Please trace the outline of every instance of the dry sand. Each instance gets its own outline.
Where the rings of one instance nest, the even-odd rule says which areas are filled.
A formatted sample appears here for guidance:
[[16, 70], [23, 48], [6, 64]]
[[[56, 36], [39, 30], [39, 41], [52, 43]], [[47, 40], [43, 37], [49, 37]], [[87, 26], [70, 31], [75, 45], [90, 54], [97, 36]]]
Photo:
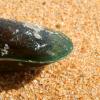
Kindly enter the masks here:
[[74, 46], [73, 52], [65, 59], [61, 61], [51, 64], [47, 66], [46, 65], [44, 69], [36, 69], [35, 72], [28, 71], [26, 72], [6, 73], [8, 74], [1, 73], [0, 76], [0, 100], [100, 100], [100, 0], [0, 0], [0, 17], [14, 20], [30, 22], [36, 23], [43, 26], [59, 31], [63, 32], [66, 35], [72, 39]]

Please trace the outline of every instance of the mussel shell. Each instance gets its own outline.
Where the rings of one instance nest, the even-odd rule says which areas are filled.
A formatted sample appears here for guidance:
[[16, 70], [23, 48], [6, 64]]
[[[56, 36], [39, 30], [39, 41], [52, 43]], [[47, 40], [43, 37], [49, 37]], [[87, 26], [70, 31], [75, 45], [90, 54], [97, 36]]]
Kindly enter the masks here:
[[27, 23], [20, 22], [4, 19], [0, 19], [0, 62], [2, 61], [6, 61], [11, 63], [12, 62], [18, 61], [19, 62], [38, 63], [42, 63], [42, 64], [54, 62], [60, 59], [61, 59], [66, 56], [72, 51], [73, 47], [71, 40], [66, 36], [62, 33], [47, 29], [47, 28], [42, 27], [38, 25]]

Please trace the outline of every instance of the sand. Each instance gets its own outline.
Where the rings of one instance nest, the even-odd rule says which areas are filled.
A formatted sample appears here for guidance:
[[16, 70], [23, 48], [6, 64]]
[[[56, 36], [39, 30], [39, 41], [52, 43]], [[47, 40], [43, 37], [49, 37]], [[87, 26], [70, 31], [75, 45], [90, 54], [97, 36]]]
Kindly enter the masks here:
[[0, 0], [0, 18], [4, 18], [14, 20], [28, 22], [35, 23], [48, 28], [62, 32], [67, 36], [73, 41], [74, 48], [72, 53], [69, 56], [62, 60], [58, 62], [49, 65], [43, 66], [45, 68], [36, 68], [35, 71], [16, 72], [0, 73], [0, 100], [100, 100], [100, 0]]

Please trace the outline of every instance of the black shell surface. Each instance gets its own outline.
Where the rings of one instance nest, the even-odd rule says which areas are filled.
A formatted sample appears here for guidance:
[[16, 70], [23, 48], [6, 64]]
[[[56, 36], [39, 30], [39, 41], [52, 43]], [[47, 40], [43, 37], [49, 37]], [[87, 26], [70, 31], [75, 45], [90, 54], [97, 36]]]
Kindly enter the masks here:
[[13, 21], [4, 19], [0, 19], [0, 61], [18, 61], [22, 62], [39, 63], [49, 63], [54, 62], [60, 59], [61, 59], [67, 55], [72, 51], [73, 47], [71, 40], [63, 34], [62, 33], [50, 30], [37, 25], [20, 22]]

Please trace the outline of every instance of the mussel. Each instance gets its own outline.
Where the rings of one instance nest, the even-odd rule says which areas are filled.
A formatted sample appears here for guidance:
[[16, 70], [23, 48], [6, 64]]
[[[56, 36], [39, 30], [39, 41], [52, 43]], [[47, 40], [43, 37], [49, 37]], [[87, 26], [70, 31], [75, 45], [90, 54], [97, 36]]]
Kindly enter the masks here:
[[46, 64], [54, 62], [59, 60], [63, 58], [69, 54], [72, 51], [73, 47], [72, 41], [66, 36], [63, 33], [51, 30], [47, 28], [34, 24], [21, 22], [9, 20], [7, 19], [0, 19], [0, 68], [5, 68], [4, 66], [8, 66], [6, 68], [13, 68], [9, 66], [13, 66], [14, 69], [15, 64], [16, 66], [17, 67], [21, 67], [25, 65], [31, 64]]

